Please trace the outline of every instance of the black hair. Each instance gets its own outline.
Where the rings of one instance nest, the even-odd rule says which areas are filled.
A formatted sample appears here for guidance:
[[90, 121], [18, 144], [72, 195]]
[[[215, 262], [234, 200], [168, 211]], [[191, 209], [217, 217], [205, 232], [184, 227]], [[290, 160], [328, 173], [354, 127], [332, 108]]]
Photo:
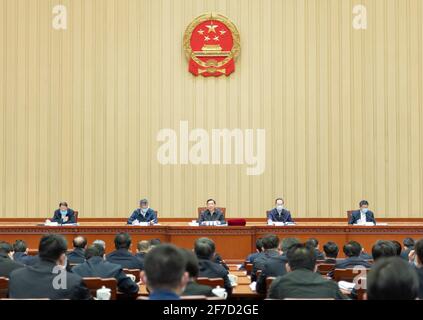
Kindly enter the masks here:
[[93, 257], [100, 256], [98, 257], [103, 257], [105, 252], [104, 248], [101, 245], [95, 244], [91, 245], [85, 250], [85, 257], [87, 260]]
[[186, 268], [186, 259], [182, 251], [175, 246], [170, 244], [165, 244], [154, 247], [151, 251], [149, 251], [146, 255], [144, 263], [145, 265], [145, 271], [147, 279], [147, 285], [154, 290], [161, 289], [174, 289], [178, 287]]
[[150, 246], [156, 246], [161, 244], [161, 240], [159, 239], [151, 239], [150, 242]]
[[408, 248], [411, 249], [413, 249], [415, 244], [415, 240], [412, 238], [408, 238], [410, 237], [403, 239], [403, 245]]
[[216, 204], [216, 201], [213, 199], [208, 199], [206, 202], [207, 205], [210, 201], [213, 201], [214, 204]]
[[421, 239], [416, 242], [414, 247], [415, 253], [420, 261], [420, 263], [423, 263], [423, 239]]
[[262, 238], [263, 246], [263, 248], [266, 250], [273, 249], [277, 249], [279, 245], [279, 238], [274, 234], [269, 234]]
[[277, 201], [281, 200], [284, 204], [284, 199], [280, 197], [279, 197], [275, 199], [275, 203], [276, 205]]
[[375, 261], [383, 257], [389, 257], [396, 256], [397, 254], [397, 250], [394, 244], [390, 241], [383, 240], [379, 240], [373, 245], [372, 250], [372, 256]]
[[55, 262], [59, 259], [62, 254], [66, 253], [67, 249], [67, 242], [65, 238], [61, 235], [57, 234], [49, 234], [43, 236], [40, 241], [39, 246], [39, 255], [40, 259], [46, 261]]
[[339, 252], [339, 248], [337, 244], [334, 242], [329, 241], [323, 245], [323, 250], [327, 258], [337, 258]]
[[419, 289], [419, 279], [416, 272], [405, 260], [397, 256], [393, 257], [383, 258], [377, 261], [367, 276], [367, 295], [369, 300], [413, 300], [418, 297]]
[[362, 200], [361, 202], [360, 200], [359, 207], [361, 207], [365, 205], [367, 205], [368, 207], [369, 203], [367, 200]]
[[186, 249], [181, 249], [186, 261], [186, 266], [185, 270], [186, 270], [191, 278], [195, 278], [198, 276], [199, 272], [199, 263], [197, 258], [193, 251]]
[[115, 238], [114, 241], [116, 250], [123, 249], [129, 249], [131, 244], [131, 238], [128, 233], [118, 233]]
[[314, 238], [309, 238], [306, 242], [306, 244], [314, 248], [317, 248], [319, 243], [318, 239]]
[[263, 252], [263, 240], [262, 238], [258, 238], [257, 240], [256, 238], [256, 249], [261, 252], [262, 250]]
[[362, 246], [358, 242], [354, 241], [348, 241], [343, 247], [343, 251], [347, 257], [357, 257], [360, 255], [362, 250]]
[[399, 256], [400, 256], [402, 251], [402, 247], [401, 243], [396, 240], [392, 240], [391, 242], [392, 242], [396, 249], [396, 255]]
[[214, 254], [214, 248], [211, 244], [211, 243], [208, 238], [200, 238], [195, 241], [194, 247], [194, 251], [198, 258], [201, 259], [206, 259], [208, 260], [212, 258]]
[[26, 252], [27, 248], [27, 245], [25, 241], [23, 240], [16, 240], [14, 244], [13, 245], [13, 251], [16, 252]]
[[14, 250], [13, 249], [12, 244], [11, 246], [8, 242], [2, 241], [0, 241], [0, 253], [5, 253], [7, 254]]
[[287, 237], [289, 238], [285, 238], [280, 241], [280, 248], [284, 254], [285, 254], [292, 245], [300, 243], [298, 239], [297, 238]]
[[314, 249], [305, 244], [299, 243], [293, 245], [288, 249], [287, 256], [289, 266], [291, 270], [306, 269], [314, 272], [315, 267], [316, 263], [316, 257]]
[[66, 202], [60, 202], [59, 205], [59, 207], [64, 206], [68, 208], [68, 203]]

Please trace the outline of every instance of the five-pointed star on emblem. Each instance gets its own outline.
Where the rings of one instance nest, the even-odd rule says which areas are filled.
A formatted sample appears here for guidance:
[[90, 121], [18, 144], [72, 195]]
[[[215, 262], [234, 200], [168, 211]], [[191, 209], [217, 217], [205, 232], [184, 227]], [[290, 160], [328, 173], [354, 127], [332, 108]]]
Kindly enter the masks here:
[[219, 41], [219, 36], [215, 36], [213, 39], [216, 41]]
[[221, 35], [223, 35], [227, 32], [224, 30], [220, 30], [222, 31], [219, 31]]
[[200, 29], [199, 31], [198, 29], [198, 33], [201, 35], [203, 35], [204, 31], [205, 30]]
[[209, 41], [211, 39], [207, 36], [205, 36], [204, 40], [207, 41]]
[[211, 25], [206, 25], [206, 26], [208, 29], [208, 33], [212, 32], [216, 33], [216, 30], [215, 29], [219, 26], [217, 25], [213, 25], [212, 21], [210, 24]]

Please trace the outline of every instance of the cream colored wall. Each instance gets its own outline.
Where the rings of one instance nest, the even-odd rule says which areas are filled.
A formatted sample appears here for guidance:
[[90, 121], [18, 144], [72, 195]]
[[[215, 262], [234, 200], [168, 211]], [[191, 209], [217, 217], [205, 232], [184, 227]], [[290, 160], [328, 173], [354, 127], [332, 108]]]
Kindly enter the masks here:
[[[149, 198], [162, 217], [190, 217], [208, 197], [214, 197], [220, 205], [228, 207], [228, 216], [258, 217], [271, 207], [276, 196], [283, 195], [295, 217], [340, 217], [364, 197], [380, 217], [423, 217], [423, 110], [423, 73], [422, 52], [423, 30], [423, 1], [419, 0], [161, 0], [0, 0], [0, 217], [42, 217], [50, 214], [60, 200], [66, 200], [85, 217], [127, 216], [141, 197]], [[156, 153], [159, 146], [156, 136], [161, 128], [178, 129], [180, 120], [187, 120], [191, 128], [266, 129], [266, 170], [261, 176], [246, 176], [246, 166], [181, 165], [165, 166], [158, 163]], [[183, 31], [197, 15], [211, 11], [226, 14], [237, 26], [241, 35], [241, 54], [236, 64], [236, 72], [228, 78], [195, 78], [190, 74], [182, 47]], [[68, 30], [58, 31], [52, 29], [52, 7], [59, 3], [68, 6]], [[352, 6], [361, 3], [367, 6], [368, 30], [352, 29]]]

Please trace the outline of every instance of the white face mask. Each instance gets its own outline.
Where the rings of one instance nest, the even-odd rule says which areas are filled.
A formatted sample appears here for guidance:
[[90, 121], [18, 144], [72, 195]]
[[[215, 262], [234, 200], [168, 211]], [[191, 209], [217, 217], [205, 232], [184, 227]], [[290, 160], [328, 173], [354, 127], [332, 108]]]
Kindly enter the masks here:
[[368, 212], [368, 208], [363, 208], [362, 207], [361, 212], [365, 214], [366, 213]]
[[284, 206], [282, 205], [277, 205], [276, 208], [279, 212], [283, 210]]

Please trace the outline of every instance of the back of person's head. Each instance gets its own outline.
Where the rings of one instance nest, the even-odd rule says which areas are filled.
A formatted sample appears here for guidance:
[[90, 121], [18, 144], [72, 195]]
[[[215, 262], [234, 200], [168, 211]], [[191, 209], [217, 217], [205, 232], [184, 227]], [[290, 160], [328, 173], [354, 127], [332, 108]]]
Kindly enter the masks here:
[[289, 248], [287, 252], [287, 256], [289, 268], [293, 271], [299, 269], [306, 269], [314, 272], [316, 263], [316, 257], [315, 250], [311, 247], [305, 244], [299, 243], [293, 245]]
[[394, 257], [382, 258], [375, 263], [367, 277], [367, 296], [369, 300], [413, 300], [418, 297], [419, 289], [419, 280], [416, 272], [405, 260], [396, 256]]
[[39, 256], [41, 260], [52, 262], [57, 262], [62, 255], [67, 252], [67, 244], [66, 240], [62, 235], [54, 234], [49, 234], [42, 237], [39, 244]]
[[93, 244], [99, 245], [103, 247], [104, 251], [106, 249], [106, 245], [105, 241], [98, 239], [94, 241], [93, 240]]
[[208, 260], [212, 258], [214, 255], [214, 249], [209, 241], [205, 240], [208, 238], [200, 238], [195, 241], [194, 247], [194, 251], [196, 255], [199, 259], [204, 259]]
[[313, 238], [309, 238], [306, 242], [307, 245], [312, 247], [316, 249], [317, 248], [318, 248], [319, 241], [317, 240], [319, 239]]
[[389, 257], [396, 256], [397, 254], [395, 245], [390, 241], [383, 240], [379, 240], [373, 245], [372, 250], [372, 256], [375, 261], [381, 258], [385, 257]]
[[338, 255], [339, 251], [339, 248], [335, 242], [333, 242], [329, 241], [323, 245], [323, 249], [326, 257], [328, 258], [332, 258], [336, 259]]
[[151, 246], [150, 241], [144, 240], [138, 242], [137, 247], [138, 252], [142, 252], [144, 253], [148, 252], [151, 248]]
[[18, 252], [26, 252], [27, 250], [27, 245], [25, 241], [23, 240], [16, 240], [13, 245], [13, 250], [15, 253]]
[[279, 244], [279, 238], [274, 234], [270, 234], [263, 237], [263, 246], [264, 250], [268, 250], [277, 249]]
[[93, 257], [103, 257], [105, 253], [104, 249], [101, 245], [93, 244], [94, 245], [90, 245], [85, 251], [85, 258], [88, 260]]
[[150, 246], [152, 247], [162, 244], [161, 240], [159, 239], [151, 239], [150, 242]]
[[159, 290], [177, 290], [185, 285], [188, 277], [188, 275], [184, 278], [186, 267], [186, 259], [184, 254], [176, 246], [169, 244], [162, 244], [164, 245], [159, 245], [150, 250], [146, 255], [145, 260], [145, 274], [147, 285], [152, 291]]
[[129, 250], [129, 249], [131, 245], [131, 238], [128, 233], [121, 233], [117, 234], [114, 240], [114, 242], [116, 250], [123, 249], [125, 249]]
[[7, 254], [8, 254], [13, 251], [13, 247], [9, 243], [4, 241], [0, 241], [0, 253]]
[[410, 237], [403, 239], [403, 245], [409, 249], [413, 249], [415, 244], [415, 240], [412, 238], [408, 238]]
[[258, 238], [256, 241], [256, 247], [257, 251], [262, 252], [263, 250], [263, 240], [262, 238]]
[[198, 276], [199, 272], [199, 263], [197, 257], [194, 253], [193, 251], [186, 249], [181, 249], [186, 261], [186, 273], [187, 271], [190, 278], [195, 278]]
[[287, 237], [289, 238], [285, 238], [280, 241], [280, 250], [284, 253], [286, 253], [289, 249], [292, 246], [296, 244], [300, 243], [298, 239], [297, 238]]
[[344, 254], [348, 257], [359, 257], [362, 251], [362, 247], [359, 242], [354, 241], [350, 241], [344, 245], [343, 250]]
[[81, 236], [78, 236], [73, 239], [73, 247], [76, 248], [85, 249], [87, 245], [87, 239], [85, 237]]
[[414, 247], [415, 253], [421, 265], [422, 263], [423, 265], [423, 239], [421, 239], [416, 242]]
[[400, 256], [402, 251], [402, 247], [401, 243], [396, 240], [393, 240], [391, 241], [395, 247], [396, 251], [396, 255], [399, 256]]

